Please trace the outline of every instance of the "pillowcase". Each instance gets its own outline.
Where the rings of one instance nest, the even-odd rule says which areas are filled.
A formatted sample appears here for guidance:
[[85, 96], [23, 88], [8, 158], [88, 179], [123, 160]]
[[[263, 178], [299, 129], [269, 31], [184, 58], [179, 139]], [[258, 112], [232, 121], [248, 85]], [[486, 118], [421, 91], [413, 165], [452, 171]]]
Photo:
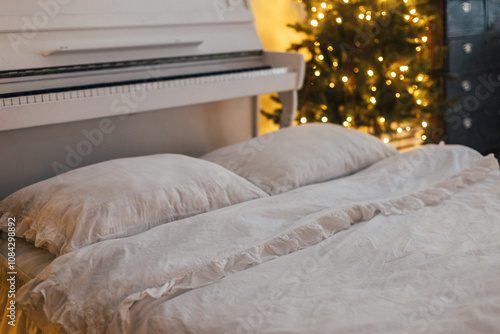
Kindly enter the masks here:
[[104, 240], [134, 235], [158, 225], [222, 207], [266, 196], [267, 194], [249, 182], [216, 164], [203, 160], [175, 154], [162, 154], [158, 155], [113, 160], [79, 168], [21, 189], [0, 202], [0, 228], [7, 232], [9, 218], [16, 220], [15, 234], [32, 242], [38, 247], [46, 248], [52, 253], [58, 255]]
[[334, 124], [312, 123], [283, 129], [233, 145], [219, 149], [204, 155], [202, 159], [214, 162], [232, 171], [248, 180], [271, 195], [275, 195], [302, 186], [344, 176], [353, 173], [387, 157], [397, 154], [397, 150], [393, 147], [384, 143], [377, 138], [362, 132]]

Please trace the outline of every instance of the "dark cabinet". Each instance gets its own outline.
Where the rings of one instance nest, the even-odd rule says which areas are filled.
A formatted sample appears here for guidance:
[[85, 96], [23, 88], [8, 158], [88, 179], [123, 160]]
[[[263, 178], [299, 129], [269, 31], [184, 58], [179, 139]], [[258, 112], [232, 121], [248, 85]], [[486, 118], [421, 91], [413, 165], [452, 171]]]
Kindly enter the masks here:
[[449, 71], [455, 78], [447, 81], [446, 86], [447, 96], [451, 98], [456, 97], [460, 102], [455, 108], [447, 112], [445, 119], [447, 129], [447, 142], [451, 144], [463, 144], [474, 148], [484, 154], [493, 152], [500, 153], [500, 0], [446, 0], [445, 41], [448, 47], [447, 67]]

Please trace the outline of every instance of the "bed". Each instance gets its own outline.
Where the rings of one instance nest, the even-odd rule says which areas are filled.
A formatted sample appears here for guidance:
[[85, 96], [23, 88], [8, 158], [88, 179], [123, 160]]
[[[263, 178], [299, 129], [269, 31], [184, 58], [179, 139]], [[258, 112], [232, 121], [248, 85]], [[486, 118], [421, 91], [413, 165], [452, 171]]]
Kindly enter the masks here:
[[[0, 225], [2, 229], [2, 302], [5, 307], [1, 327], [4, 332], [138, 333], [496, 333], [500, 327], [500, 177], [498, 161], [464, 146], [429, 145], [402, 154], [372, 136], [334, 124], [309, 124], [284, 129], [220, 148], [196, 158], [173, 153], [113, 160], [73, 170], [19, 190], [0, 203]], [[15, 327], [9, 325], [9, 288], [15, 292]], [[15, 242], [15, 265], [9, 269], [8, 242]], [[14, 287], [7, 278], [13, 269], [17, 273]]]

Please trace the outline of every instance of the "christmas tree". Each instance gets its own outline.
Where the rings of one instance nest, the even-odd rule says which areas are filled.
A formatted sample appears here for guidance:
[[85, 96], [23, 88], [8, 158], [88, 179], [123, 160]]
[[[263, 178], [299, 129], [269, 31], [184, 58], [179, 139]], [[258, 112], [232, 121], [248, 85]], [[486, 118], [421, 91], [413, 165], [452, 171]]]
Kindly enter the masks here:
[[[442, 21], [439, 3], [413, 0], [301, 0], [307, 12], [306, 22], [289, 25], [295, 30], [305, 34], [306, 38], [300, 43], [292, 45], [290, 49], [309, 53], [304, 87], [299, 94], [299, 119], [301, 123], [322, 121], [337, 123], [352, 127], [364, 126], [370, 132], [378, 136], [396, 131], [402, 132], [402, 126], [409, 131], [409, 125], [431, 129], [441, 127], [438, 121], [450, 103], [443, 98], [442, 80], [444, 75], [441, 47]], [[280, 109], [273, 114], [265, 113], [270, 119], [279, 120]], [[430, 137], [429, 132], [421, 138]]]

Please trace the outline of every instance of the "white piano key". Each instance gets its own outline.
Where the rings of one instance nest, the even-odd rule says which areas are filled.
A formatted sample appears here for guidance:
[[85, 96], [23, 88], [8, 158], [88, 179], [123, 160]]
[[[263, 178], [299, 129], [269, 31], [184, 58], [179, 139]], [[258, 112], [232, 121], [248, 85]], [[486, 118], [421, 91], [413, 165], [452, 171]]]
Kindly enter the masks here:
[[70, 99], [76, 99], [78, 98], [78, 94], [77, 91], [71, 91], [69, 92], [70, 94]]
[[62, 92], [60, 92], [56, 94], [56, 100], [60, 101], [63, 100], [64, 100], [64, 93]]
[[16, 98], [12, 98], [11, 101], [12, 106], [16, 106], [21, 104], [20, 102], [20, 98], [18, 97], [14, 97]]
[[35, 96], [31, 95], [27, 97], [27, 100], [28, 104], [32, 104], [36, 103]]
[[8, 99], [4, 99], [4, 106], [12, 106], [12, 99], [10, 98], [6, 98]]
[[34, 96], [35, 98], [35, 102], [38, 103], [43, 103], [43, 96], [41, 95], [36, 95]]

